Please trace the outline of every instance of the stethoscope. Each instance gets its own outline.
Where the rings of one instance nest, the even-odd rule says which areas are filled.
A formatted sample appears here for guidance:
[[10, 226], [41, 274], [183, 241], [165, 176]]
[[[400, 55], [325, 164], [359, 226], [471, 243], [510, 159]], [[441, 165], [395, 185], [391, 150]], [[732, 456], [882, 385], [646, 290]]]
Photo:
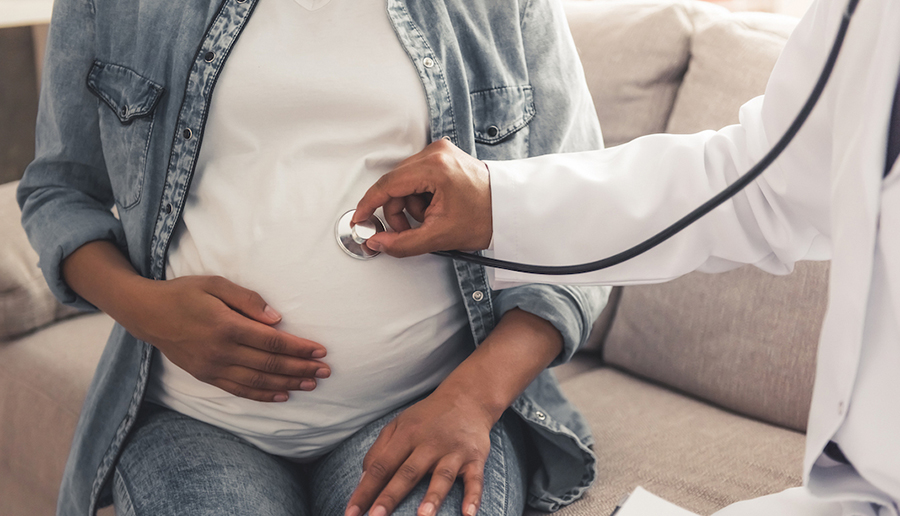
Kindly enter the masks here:
[[[614, 266], [644, 253], [664, 242], [731, 198], [762, 174], [780, 155], [793, 139], [805, 122], [818, 101], [830, 77], [841, 49], [849, 24], [859, 0], [850, 0], [843, 14], [841, 24], [826, 63], [809, 97], [796, 117], [785, 133], [772, 148], [755, 166], [718, 194], [668, 227], [644, 241], [622, 252], [600, 260], [581, 264], [562, 266], [550, 266], [526, 264], [496, 259], [459, 251], [439, 251], [432, 254], [470, 262], [475, 264], [518, 272], [547, 275], [565, 275], [587, 273]], [[335, 227], [335, 235], [341, 248], [355, 258], [364, 259], [372, 258], [378, 254], [364, 245], [366, 240], [376, 233], [385, 230], [386, 225], [382, 219], [375, 215], [367, 221], [350, 227], [353, 209], [343, 215]]]

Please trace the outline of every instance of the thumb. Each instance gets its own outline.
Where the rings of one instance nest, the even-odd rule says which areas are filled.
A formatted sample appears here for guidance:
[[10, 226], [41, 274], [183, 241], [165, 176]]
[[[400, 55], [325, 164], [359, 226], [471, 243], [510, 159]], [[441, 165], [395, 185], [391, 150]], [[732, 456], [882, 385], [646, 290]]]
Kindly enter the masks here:
[[435, 242], [435, 237], [428, 226], [424, 225], [417, 228], [398, 232], [380, 232], [368, 239], [365, 245], [375, 251], [384, 252], [391, 256], [400, 258], [424, 254], [433, 251], [440, 250]]
[[282, 316], [273, 308], [256, 292], [242, 287], [222, 277], [213, 277], [207, 286], [207, 292], [220, 300], [232, 309], [241, 313], [247, 317], [268, 325], [273, 325], [281, 321]]

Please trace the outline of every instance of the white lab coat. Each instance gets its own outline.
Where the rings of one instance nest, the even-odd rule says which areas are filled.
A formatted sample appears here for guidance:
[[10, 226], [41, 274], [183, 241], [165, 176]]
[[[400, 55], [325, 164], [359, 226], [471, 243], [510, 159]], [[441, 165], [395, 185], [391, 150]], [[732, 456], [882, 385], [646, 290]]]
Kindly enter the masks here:
[[[832, 259], [829, 304], [820, 342], [816, 380], [808, 427], [803, 488], [726, 508], [722, 515], [775, 515], [780, 503], [791, 516], [802, 516], [798, 503], [816, 515], [864, 514], [869, 501], [888, 505], [881, 513], [896, 515], [900, 487], [900, 369], [900, 164], [895, 164], [890, 176], [883, 180], [889, 119], [900, 66], [900, 0], [860, 0], [835, 71], [815, 111], [783, 155], [756, 183], [685, 231], [647, 254], [607, 270], [573, 277], [540, 277], [498, 270], [491, 273], [494, 287], [537, 281], [564, 283], [636, 284], [665, 281], [695, 270], [717, 272], [749, 263], [774, 273], [789, 273], [796, 261], [804, 259]], [[815, 3], [795, 30], [773, 72], [764, 95], [742, 106], [739, 125], [693, 135], [653, 135], [607, 150], [508, 162], [490, 162], [494, 228], [493, 255], [497, 258], [552, 265], [589, 262], [619, 252], [670, 224], [722, 189], [759, 160], [788, 127], [817, 80], [845, 9], [845, 0], [823, 0]], [[859, 472], [814, 467], [830, 439], [837, 440]], [[878, 403], [864, 404], [860, 392], [877, 392]], [[861, 365], [860, 356], [881, 364], [881, 369]], [[856, 375], [866, 371], [865, 383]], [[824, 497], [838, 502], [818, 503]]]

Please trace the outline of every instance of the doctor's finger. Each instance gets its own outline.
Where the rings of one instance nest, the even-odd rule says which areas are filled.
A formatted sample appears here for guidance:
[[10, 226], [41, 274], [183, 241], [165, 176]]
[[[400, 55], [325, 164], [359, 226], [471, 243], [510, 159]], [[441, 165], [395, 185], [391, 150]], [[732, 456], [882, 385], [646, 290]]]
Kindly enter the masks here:
[[391, 256], [400, 258], [418, 255], [437, 250], [445, 250], [438, 243], [437, 236], [427, 222], [420, 227], [397, 233], [380, 233], [367, 240], [366, 245], [372, 250], [386, 253]]
[[407, 198], [392, 198], [384, 204], [383, 211], [386, 221], [394, 231], [399, 232], [410, 229], [409, 223], [404, 213], [407, 203]]
[[417, 169], [407, 166], [394, 170], [380, 177], [367, 191], [359, 202], [351, 222], [358, 223], [371, 217], [377, 208], [383, 206], [392, 199], [401, 199], [411, 195], [426, 193], [434, 193], [436, 189], [435, 185], [430, 181], [426, 174], [420, 173]]
[[429, 193], [425, 194], [420, 194], [407, 197], [406, 208], [407, 212], [416, 220], [421, 223], [425, 220], [426, 215], [426, 211], [430, 205], [433, 197], [433, 195]]

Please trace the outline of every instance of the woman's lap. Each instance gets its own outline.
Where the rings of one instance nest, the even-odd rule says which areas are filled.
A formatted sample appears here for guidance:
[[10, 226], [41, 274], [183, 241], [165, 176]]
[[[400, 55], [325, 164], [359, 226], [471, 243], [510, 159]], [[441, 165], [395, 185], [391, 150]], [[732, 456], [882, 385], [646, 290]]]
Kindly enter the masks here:
[[[311, 464], [298, 464], [268, 454], [228, 432], [166, 409], [150, 406], [144, 409], [116, 467], [113, 488], [117, 515], [162, 516], [180, 514], [202, 515], [342, 516], [347, 502], [360, 476], [362, 460], [383, 427], [401, 411], [396, 411], [368, 425], [348, 439], [332, 452]], [[521, 515], [524, 509], [525, 472], [524, 443], [521, 424], [515, 415], [507, 413], [491, 431], [491, 449], [485, 469], [485, 487], [480, 514], [501, 515]], [[413, 516], [429, 484], [426, 477], [393, 513], [399, 516]], [[440, 511], [440, 515], [460, 515], [462, 485], [458, 480]]]
[[142, 410], [134, 430], [116, 466], [113, 489], [117, 514], [130, 516], [190, 514], [200, 516], [238, 515], [305, 516], [306, 495], [299, 468], [287, 461], [267, 454], [228, 432], [167, 409], [150, 405]]

